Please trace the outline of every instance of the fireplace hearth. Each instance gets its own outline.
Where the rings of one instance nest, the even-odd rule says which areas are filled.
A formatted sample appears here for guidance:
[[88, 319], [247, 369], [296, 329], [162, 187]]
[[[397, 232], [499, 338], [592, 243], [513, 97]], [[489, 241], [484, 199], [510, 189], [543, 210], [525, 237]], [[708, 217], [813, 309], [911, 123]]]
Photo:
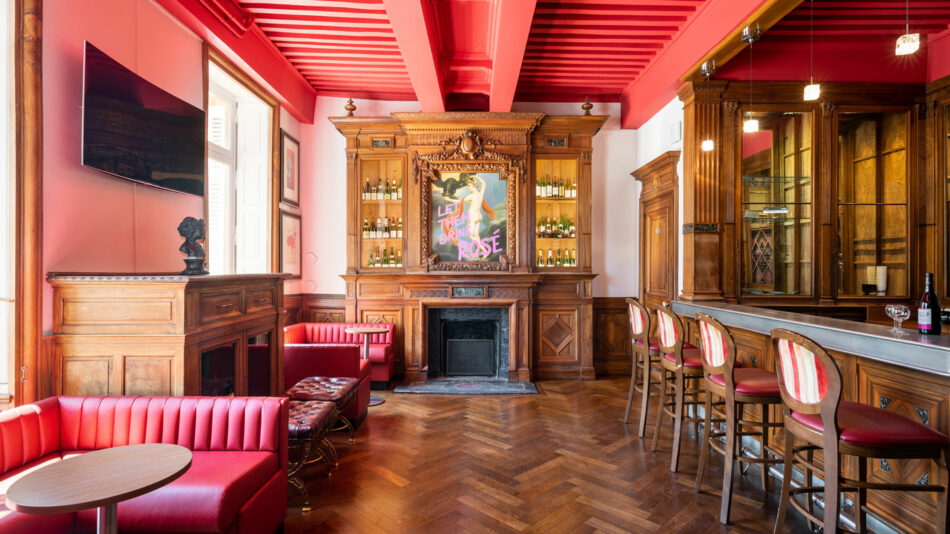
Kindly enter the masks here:
[[482, 377], [508, 380], [508, 308], [430, 308], [428, 316], [428, 378], [455, 377]]

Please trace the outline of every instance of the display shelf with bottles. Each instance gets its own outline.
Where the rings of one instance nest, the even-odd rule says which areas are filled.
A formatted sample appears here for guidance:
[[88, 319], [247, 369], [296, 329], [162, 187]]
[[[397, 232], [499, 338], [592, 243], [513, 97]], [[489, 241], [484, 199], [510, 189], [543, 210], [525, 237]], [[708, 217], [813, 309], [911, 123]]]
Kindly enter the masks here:
[[370, 272], [401, 269], [403, 266], [405, 217], [404, 212], [404, 196], [405, 178], [403, 173], [404, 163], [402, 159], [367, 159], [360, 160], [360, 218], [361, 222], [360, 243], [360, 269]]
[[578, 189], [577, 176], [577, 160], [573, 158], [569, 159], [558, 159], [538, 158], [535, 163], [535, 266], [540, 269], [554, 269], [558, 268], [577, 269], [577, 193]]

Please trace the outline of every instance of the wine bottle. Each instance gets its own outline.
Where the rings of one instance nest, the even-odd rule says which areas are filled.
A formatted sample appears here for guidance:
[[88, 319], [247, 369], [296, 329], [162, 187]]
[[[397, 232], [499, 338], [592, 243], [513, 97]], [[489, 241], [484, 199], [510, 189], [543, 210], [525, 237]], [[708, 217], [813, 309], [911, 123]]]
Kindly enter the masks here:
[[544, 260], [543, 251], [539, 250], [538, 253], [537, 262], [537, 266], [542, 268], [545, 264]]
[[564, 180], [565, 179], [561, 178], [558, 181], [559, 197], [564, 198], [565, 196], [565, 191]]
[[403, 260], [402, 256], [401, 251], [397, 251], [396, 266], [400, 268], [403, 267]]
[[367, 200], [368, 198], [370, 189], [369, 178], [366, 178], [365, 185], [362, 191], [362, 194], [361, 199], [363, 200]]
[[536, 180], [536, 197], [542, 197], [543, 178], [537, 177]]
[[397, 235], [396, 237], [400, 239], [404, 238], [403, 237], [403, 219], [401, 216], [398, 221]]
[[918, 316], [917, 320], [919, 333], [926, 335], [941, 335], [941, 307], [935, 291], [933, 287], [933, 273], [925, 273], [925, 288], [918, 307]]
[[554, 267], [553, 250], [549, 248], [548, 252], [547, 261], [547, 266], [549, 267]]
[[558, 249], [555, 262], [555, 267], [559, 267], [563, 266], [562, 258], [561, 249]]
[[577, 265], [576, 260], [576, 249], [571, 249], [571, 266], [575, 266]]
[[392, 190], [391, 188], [389, 199], [392, 200], [397, 200], [398, 198], [398, 194], [397, 185], [395, 180], [394, 178], [392, 185]]
[[550, 179], [546, 179], [546, 191], [545, 196], [548, 197], [554, 197], [553, 183]]
[[403, 180], [401, 179], [400, 178], [399, 183], [397, 195], [397, 200], [401, 200], [403, 197]]
[[569, 230], [569, 237], [571, 238], [575, 238], [576, 236], [576, 230], [575, 221], [573, 217], [570, 219]]
[[368, 219], [364, 218], [364, 220], [362, 230], [362, 235], [363, 239], [368, 239], [370, 236], [370, 227], [368, 221]]
[[376, 222], [376, 231], [374, 236], [372, 237], [377, 238], [381, 238], [383, 229], [382, 228], [382, 219], [379, 217], [377, 217]]

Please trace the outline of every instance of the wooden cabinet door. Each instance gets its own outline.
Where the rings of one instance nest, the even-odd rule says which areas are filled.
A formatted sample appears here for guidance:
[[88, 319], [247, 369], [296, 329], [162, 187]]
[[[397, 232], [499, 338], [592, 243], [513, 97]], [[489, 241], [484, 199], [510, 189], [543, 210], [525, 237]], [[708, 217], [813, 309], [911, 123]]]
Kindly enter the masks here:
[[676, 224], [675, 196], [671, 192], [654, 198], [647, 202], [641, 204], [641, 235], [640, 246], [641, 270], [640, 275], [641, 301], [648, 306], [661, 304], [672, 300], [676, 293], [675, 289], [677, 269], [675, 228]]

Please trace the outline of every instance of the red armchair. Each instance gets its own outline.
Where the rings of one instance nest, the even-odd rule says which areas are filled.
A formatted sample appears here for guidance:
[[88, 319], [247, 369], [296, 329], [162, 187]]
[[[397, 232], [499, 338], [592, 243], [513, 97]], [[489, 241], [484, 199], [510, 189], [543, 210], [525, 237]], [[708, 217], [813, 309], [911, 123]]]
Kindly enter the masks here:
[[[148, 532], [231, 533], [272, 533], [280, 526], [286, 513], [288, 408], [286, 399], [262, 397], [53, 397], [0, 413], [0, 493], [0, 499], [14, 481], [45, 464], [97, 449], [140, 443], [174, 443], [193, 450], [192, 466], [185, 474], [168, 485], [118, 505], [118, 526], [121, 531]], [[96, 509], [73, 514], [33, 515], [13, 512], [0, 504], [0, 533], [29, 532], [33, 534], [95, 532]]]
[[346, 334], [345, 329], [355, 327], [384, 327], [388, 329], [387, 333], [370, 335], [369, 357], [370, 365], [370, 380], [374, 382], [381, 382], [388, 383], [394, 374], [395, 362], [394, 335], [394, 324], [388, 323], [298, 323], [285, 328], [284, 344], [359, 344], [362, 348], [364, 341], [362, 335], [352, 334]]
[[[285, 379], [284, 390], [288, 390], [304, 378], [315, 376], [342, 377], [358, 378], [360, 382], [355, 399], [343, 413], [355, 425], [367, 414], [370, 397], [370, 361], [361, 358], [362, 346], [354, 344], [325, 344], [303, 343], [286, 343], [288, 338], [285, 334], [284, 359], [284, 375]], [[296, 341], [300, 338], [290, 338]]]

